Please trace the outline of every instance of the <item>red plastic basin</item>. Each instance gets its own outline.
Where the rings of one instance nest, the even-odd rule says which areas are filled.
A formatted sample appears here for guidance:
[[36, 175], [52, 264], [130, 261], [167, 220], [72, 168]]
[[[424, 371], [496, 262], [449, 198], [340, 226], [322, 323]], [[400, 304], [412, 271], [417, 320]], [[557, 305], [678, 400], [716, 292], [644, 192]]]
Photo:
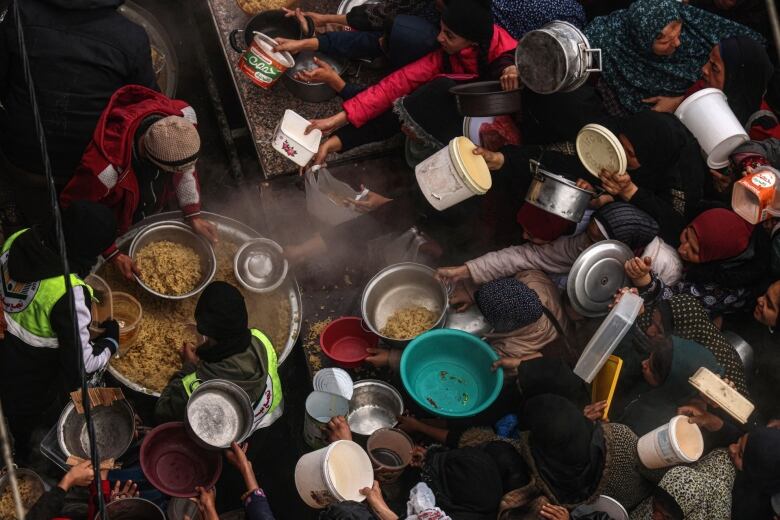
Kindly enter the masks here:
[[171, 422], [160, 425], [148, 433], [143, 441], [140, 452], [140, 460], [142, 471], [151, 484], [165, 494], [175, 497], [185, 498], [197, 496], [196, 487], [200, 486], [207, 489], [214, 486], [219, 478], [222, 468], [222, 456], [220, 452], [207, 450], [197, 445], [188, 435], [183, 422]]
[[358, 317], [341, 317], [330, 323], [322, 332], [320, 338], [320, 345], [323, 352], [331, 359], [339, 365], [346, 368], [359, 367], [368, 356], [367, 348], [377, 348], [379, 336], [363, 328], [362, 319]]

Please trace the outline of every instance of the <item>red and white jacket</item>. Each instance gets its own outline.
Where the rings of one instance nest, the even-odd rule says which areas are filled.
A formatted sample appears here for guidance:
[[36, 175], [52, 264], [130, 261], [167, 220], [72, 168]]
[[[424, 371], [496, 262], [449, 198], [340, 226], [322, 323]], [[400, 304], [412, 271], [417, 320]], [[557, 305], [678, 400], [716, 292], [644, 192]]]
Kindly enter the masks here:
[[[342, 104], [348, 120], [354, 127], [360, 127], [391, 108], [395, 100], [409, 94], [421, 86], [438, 77], [447, 77], [458, 80], [469, 80], [478, 78], [477, 50], [471, 46], [454, 55], [447, 55], [443, 50], [438, 49], [397, 70]], [[487, 59], [491, 63], [503, 54], [514, 50], [517, 46], [517, 41], [502, 28], [494, 24], [492, 37]], [[450, 59], [451, 72], [444, 74], [444, 59]]]
[[[119, 235], [125, 233], [133, 223], [133, 217], [138, 207], [141, 195], [139, 184], [132, 166], [132, 159], [135, 133], [144, 119], [151, 115], [170, 116], [182, 116], [197, 125], [195, 110], [182, 100], [171, 99], [160, 93], [139, 85], [128, 85], [117, 90], [100, 116], [94, 134], [73, 176], [60, 195], [60, 203], [65, 208], [74, 200], [88, 200], [101, 203], [113, 210], [116, 215]], [[156, 209], [161, 210], [174, 194], [185, 217], [195, 216], [201, 211], [200, 190], [197, 172], [194, 167], [190, 170], [170, 174]], [[103, 255], [109, 257], [116, 253], [116, 246], [111, 246]]]

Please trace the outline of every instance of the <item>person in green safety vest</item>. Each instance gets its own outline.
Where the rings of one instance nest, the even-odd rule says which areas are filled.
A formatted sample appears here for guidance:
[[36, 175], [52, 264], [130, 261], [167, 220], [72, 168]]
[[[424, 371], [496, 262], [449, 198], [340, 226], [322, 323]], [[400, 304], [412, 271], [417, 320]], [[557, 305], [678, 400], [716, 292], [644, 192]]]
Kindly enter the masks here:
[[75, 304], [74, 312], [77, 323], [75, 329], [71, 317], [56, 236], [53, 225], [24, 229], [7, 238], [0, 253], [0, 275], [2, 279], [2, 301], [5, 326], [4, 336], [0, 341], [0, 399], [16, 442], [17, 453], [23, 457], [28, 448], [32, 432], [55, 422], [71, 391], [79, 387], [81, 381], [77, 356], [82, 356], [85, 373], [92, 374], [105, 368], [118, 345], [118, 323], [112, 320], [102, 323], [105, 333], [91, 341], [88, 328], [91, 322], [91, 290], [81, 278], [88, 274], [103, 250], [112, 243], [116, 232], [116, 221], [112, 212], [103, 205], [79, 200], [62, 213], [64, 235]]
[[281, 383], [277, 371], [277, 354], [271, 342], [260, 330], [249, 328], [246, 306], [243, 297], [237, 288], [225, 282], [218, 281], [210, 283], [201, 294], [195, 309], [195, 319], [198, 331], [207, 338], [199, 347], [187, 342], [181, 349], [183, 369], [175, 375], [164, 389], [156, 404], [155, 415], [158, 422], [179, 421], [185, 420], [186, 405], [190, 395], [202, 382], [214, 379], [228, 380], [240, 386], [248, 395], [252, 403], [254, 412], [254, 430], [269, 426], [282, 415], [283, 408]]

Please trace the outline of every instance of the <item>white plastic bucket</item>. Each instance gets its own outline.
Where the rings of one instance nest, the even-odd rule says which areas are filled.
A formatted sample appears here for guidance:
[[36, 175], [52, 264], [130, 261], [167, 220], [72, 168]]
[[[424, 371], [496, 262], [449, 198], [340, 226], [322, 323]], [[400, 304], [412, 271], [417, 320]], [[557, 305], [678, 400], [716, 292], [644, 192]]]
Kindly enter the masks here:
[[312, 508], [321, 509], [331, 504], [348, 500], [361, 502], [366, 498], [360, 493], [361, 489], [373, 486], [373, 470], [368, 455], [359, 445], [351, 441], [339, 440], [329, 446], [302, 456], [297, 463], [295, 470], [295, 483], [300, 496], [305, 503]]
[[312, 130], [308, 135], [304, 133], [310, 122], [292, 110], [286, 109], [282, 119], [275, 129], [272, 147], [284, 156], [300, 166], [306, 166], [318, 150], [322, 136], [321, 130], [317, 129]]
[[451, 140], [447, 147], [443, 148], [419, 164], [415, 169], [415, 175], [421, 191], [430, 204], [439, 211], [449, 208], [475, 195], [484, 195], [490, 188], [492, 183], [487, 165], [481, 156], [475, 156], [472, 152], [476, 145], [466, 137], [460, 136]]
[[339, 415], [346, 416], [349, 411], [349, 402], [342, 396], [320, 391], [314, 391], [307, 397], [305, 405], [305, 413], [303, 434], [305, 442], [312, 448], [319, 448], [326, 445], [327, 441], [324, 429], [329, 421], [334, 417]]
[[642, 436], [638, 441], [637, 448], [640, 460], [648, 469], [658, 469], [682, 463], [691, 463], [696, 461], [701, 457], [704, 447], [702, 434], [698, 426], [688, 422], [688, 417], [680, 415], [672, 418], [669, 422]]
[[675, 112], [675, 116], [681, 121], [696, 138], [707, 158], [707, 165], [713, 169], [719, 169], [727, 166], [731, 152], [744, 142], [748, 141], [749, 137], [729, 106], [725, 94], [720, 90], [712, 88], [707, 88], [694, 93], [682, 102]]

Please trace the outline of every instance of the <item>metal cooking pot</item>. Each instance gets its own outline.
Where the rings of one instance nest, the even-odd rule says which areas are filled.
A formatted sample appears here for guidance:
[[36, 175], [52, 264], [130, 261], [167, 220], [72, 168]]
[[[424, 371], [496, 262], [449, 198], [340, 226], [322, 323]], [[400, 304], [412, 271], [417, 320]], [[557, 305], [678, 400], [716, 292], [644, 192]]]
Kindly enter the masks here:
[[602, 68], [601, 49], [591, 49], [584, 33], [568, 22], [556, 20], [525, 34], [518, 44], [515, 53], [515, 61], [521, 81], [534, 92], [541, 94], [549, 94], [557, 92], [569, 92], [577, 89], [586, 82], [591, 72], [600, 72]]
[[[92, 417], [95, 430], [96, 443], [101, 460], [118, 459], [127, 450], [134, 440], [135, 428], [134, 411], [126, 399], [114, 401], [110, 406], [99, 406], [92, 409]], [[77, 413], [73, 403], [69, 402], [61, 413], [57, 426], [57, 437], [59, 446], [66, 458], [72, 456], [84, 459], [90, 458], [88, 435], [84, 415]]]
[[[236, 52], [243, 53], [251, 44], [255, 33], [262, 33], [271, 38], [275, 38], [279, 37], [296, 40], [311, 37], [314, 30], [314, 22], [310, 17], [306, 17], [308, 24], [309, 31], [305, 35], [295, 17], [286, 17], [284, 10], [269, 10], [258, 14], [252, 17], [247, 23], [244, 29], [236, 29], [232, 31], [229, 36], [229, 42], [231, 46]], [[243, 38], [243, 44], [239, 43], [238, 37]]]
[[[107, 520], [134, 520], [138, 519], [151, 520], [165, 520], [165, 515], [159, 507], [150, 501], [139, 497], [129, 497], [116, 500], [106, 504], [105, 511]], [[99, 512], [94, 520], [100, 520], [101, 516]]]
[[366, 379], [355, 383], [352, 397], [349, 402], [349, 412], [347, 416], [347, 421], [356, 441], [364, 445], [368, 437], [375, 431], [381, 428], [391, 428], [397, 425], [397, 418], [404, 412], [404, 405], [402, 396], [394, 387], [387, 383], [379, 380]]
[[[32, 507], [41, 495], [48, 489], [41, 477], [37, 473], [32, 470], [24, 468], [19, 468], [14, 465], [15, 474], [18, 482], [21, 477], [28, 477], [36, 483], [34, 497], [32, 497], [31, 503], [23, 503], [23, 506], [26, 510]], [[7, 472], [7, 468], [3, 468], [0, 472], [0, 496], [4, 495], [6, 491], [11, 492], [10, 489], [5, 489], [10, 483], [10, 478]]]
[[463, 116], [492, 116], [516, 113], [520, 111], [522, 95], [520, 89], [508, 91], [503, 91], [499, 81], [485, 81], [454, 86], [449, 91], [455, 95], [459, 113]]
[[390, 346], [404, 348], [413, 338], [402, 340], [385, 337], [380, 332], [389, 317], [398, 310], [414, 306], [422, 306], [438, 313], [438, 319], [431, 329], [440, 328], [445, 324], [449, 302], [447, 289], [435, 276], [435, 271], [429, 267], [421, 264], [406, 262], [389, 266], [377, 273], [365, 286], [361, 299], [361, 311], [363, 320], [370, 330], [381, 337]]
[[529, 203], [543, 210], [575, 223], [580, 222], [592, 198], [598, 195], [598, 193], [582, 189], [569, 179], [542, 169], [540, 163], [530, 159], [529, 163], [533, 178], [525, 199]]
[[311, 70], [317, 67], [313, 60], [315, 57], [321, 61], [327, 63], [332, 66], [339, 75], [343, 74], [346, 68], [344, 62], [320, 52], [303, 51], [295, 56], [295, 64], [285, 72], [282, 80], [288, 91], [301, 100], [314, 103], [327, 101], [335, 96], [336, 92], [330, 87], [324, 83], [312, 83], [296, 79], [295, 75], [299, 72]]
[[226, 380], [215, 379], [206, 382], [198, 386], [192, 393], [186, 405], [185, 425], [191, 438], [202, 447], [211, 450], [228, 449], [233, 441], [241, 443], [252, 433], [254, 414], [250, 399], [244, 390], [234, 383]]

